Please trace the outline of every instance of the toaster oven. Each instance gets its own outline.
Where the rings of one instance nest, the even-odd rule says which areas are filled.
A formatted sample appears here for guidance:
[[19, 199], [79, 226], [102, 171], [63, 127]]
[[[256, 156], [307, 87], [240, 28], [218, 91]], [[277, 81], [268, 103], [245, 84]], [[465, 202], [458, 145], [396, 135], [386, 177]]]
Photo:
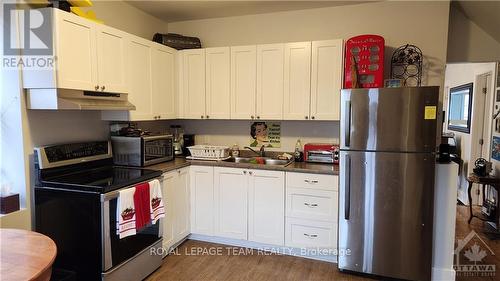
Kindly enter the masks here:
[[326, 163], [337, 164], [339, 163], [339, 146], [334, 144], [318, 143], [308, 143], [304, 145], [304, 158], [306, 162]]
[[121, 165], [141, 167], [163, 162], [169, 161], [174, 159], [173, 140], [173, 135], [157, 135], [155, 136], [112, 136], [113, 160], [115, 165]]

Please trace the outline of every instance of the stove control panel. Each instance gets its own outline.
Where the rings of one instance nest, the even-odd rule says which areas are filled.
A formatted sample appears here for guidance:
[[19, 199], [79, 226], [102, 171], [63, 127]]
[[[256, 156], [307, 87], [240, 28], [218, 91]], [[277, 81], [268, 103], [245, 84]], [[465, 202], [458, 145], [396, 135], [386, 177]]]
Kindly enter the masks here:
[[112, 157], [111, 145], [109, 141], [94, 141], [96, 142], [75, 143], [54, 145], [35, 148], [35, 161], [42, 169], [61, 166], [89, 161], [104, 159]]

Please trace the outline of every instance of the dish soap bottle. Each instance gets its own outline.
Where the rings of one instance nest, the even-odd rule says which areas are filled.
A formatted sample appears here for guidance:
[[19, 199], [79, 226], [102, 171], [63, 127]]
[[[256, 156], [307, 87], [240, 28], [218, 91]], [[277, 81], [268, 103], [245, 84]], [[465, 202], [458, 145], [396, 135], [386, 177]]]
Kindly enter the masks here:
[[302, 162], [303, 160], [303, 150], [302, 145], [300, 139], [298, 139], [295, 146], [294, 158], [295, 162]]
[[239, 155], [239, 146], [236, 144], [235, 143], [232, 147], [231, 152], [231, 156], [234, 157], [238, 157]]

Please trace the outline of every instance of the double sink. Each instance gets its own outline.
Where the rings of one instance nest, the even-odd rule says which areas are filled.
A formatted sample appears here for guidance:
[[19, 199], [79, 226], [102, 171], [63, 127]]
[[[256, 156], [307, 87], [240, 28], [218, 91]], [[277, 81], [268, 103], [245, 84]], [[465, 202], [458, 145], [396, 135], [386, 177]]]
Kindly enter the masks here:
[[229, 162], [247, 164], [267, 165], [282, 166], [286, 166], [291, 163], [292, 163], [292, 160], [284, 160], [267, 157], [232, 157], [224, 161]]

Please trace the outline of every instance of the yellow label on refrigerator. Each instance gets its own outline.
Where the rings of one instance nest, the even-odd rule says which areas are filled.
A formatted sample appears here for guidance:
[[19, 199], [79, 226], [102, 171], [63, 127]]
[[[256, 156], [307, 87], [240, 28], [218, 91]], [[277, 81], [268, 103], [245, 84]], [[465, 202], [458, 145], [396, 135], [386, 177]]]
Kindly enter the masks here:
[[436, 119], [437, 107], [435, 106], [425, 106], [424, 119], [429, 120], [431, 120]]

